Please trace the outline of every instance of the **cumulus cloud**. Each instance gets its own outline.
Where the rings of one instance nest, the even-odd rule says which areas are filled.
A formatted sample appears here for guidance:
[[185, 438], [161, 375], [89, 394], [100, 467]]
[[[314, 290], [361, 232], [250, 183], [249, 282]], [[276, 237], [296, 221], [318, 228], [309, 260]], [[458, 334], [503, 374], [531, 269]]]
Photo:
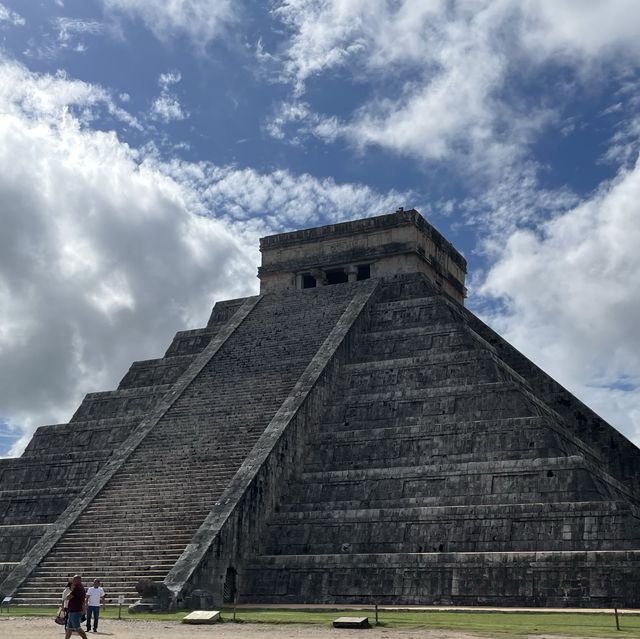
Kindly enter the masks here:
[[381, 195], [367, 188], [281, 172], [267, 174], [206, 163], [164, 162], [149, 150], [135, 149], [122, 142], [115, 133], [91, 129], [93, 111], [110, 108], [111, 96], [104, 89], [63, 76], [37, 75], [11, 61], [0, 62], [0, 98], [0, 296], [0, 431], [23, 434], [10, 453], [19, 454], [36, 425], [68, 420], [85, 392], [114, 388], [133, 360], [161, 356], [175, 331], [205, 324], [212, 302], [257, 292], [258, 235], [313, 220], [323, 221], [386, 211], [397, 205], [396, 194]]
[[192, 43], [196, 49], [203, 51], [207, 44], [216, 38], [221, 37], [236, 20], [236, 4], [229, 0], [102, 0], [105, 7], [112, 12], [124, 14], [141, 20], [150, 31], [159, 39], [166, 42], [181, 36], [186, 36]]
[[487, 299], [499, 302], [498, 310], [488, 314], [487, 319], [500, 333], [547, 371], [640, 444], [640, 356], [640, 297], [636, 294], [640, 275], [640, 163], [630, 170], [623, 170], [613, 182], [604, 186], [592, 197], [542, 225], [539, 231], [517, 229], [507, 237], [500, 248], [496, 245], [495, 261], [479, 291]]
[[4, 365], [0, 370], [0, 413], [6, 421], [31, 429], [35, 424], [67, 419], [84, 391], [111, 386], [125, 372], [133, 351], [141, 357], [159, 355], [171, 334], [180, 326], [202, 323], [213, 299], [250, 292], [254, 265], [242, 245], [220, 221], [190, 214], [189, 196], [179, 184], [145, 162], [113, 133], [101, 133], [87, 128], [65, 107], [90, 108], [105, 97], [100, 89], [58, 77], [35, 76], [15, 65], [3, 63], [2, 76], [13, 80], [13, 92], [3, 92], [0, 122], [0, 199], [3, 203], [0, 248], [0, 353]]
[[[520, 157], [532, 137], [556, 115], [530, 97], [525, 108], [509, 99], [508, 85], [515, 77], [539, 70], [543, 65], [569, 65], [578, 76], [594, 81], [596, 67], [604, 61], [622, 67], [630, 60], [639, 61], [640, 16], [632, 0], [615, 0], [605, 3], [576, 3], [569, 0], [521, 1], [509, 0], [484, 0], [453, 4], [444, 0], [402, 0], [396, 3], [385, 0], [333, 0], [321, 3], [310, 0], [287, 0], [276, 5], [273, 13], [288, 27], [289, 39], [279, 55], [283, 79], [292, 84], [293, 104], [284, 106], [270, 125], [271, 133], [282, 134], [281, 120], [300, 121], [300, 128], [313, 133], [322, 114], [301, 114], [295, 107], [309, 82], [317, 76], [338, 71], [353, 82], [366, 82], [375, 88], [350, 115], [328, 120], [329, 141], [340, 135], [358, 146], [376, 145], [423, 160], [440, 161], [456, 158], [478, 170], [497, 174]], [[304, 118], [315, 120], [306, 127]]]

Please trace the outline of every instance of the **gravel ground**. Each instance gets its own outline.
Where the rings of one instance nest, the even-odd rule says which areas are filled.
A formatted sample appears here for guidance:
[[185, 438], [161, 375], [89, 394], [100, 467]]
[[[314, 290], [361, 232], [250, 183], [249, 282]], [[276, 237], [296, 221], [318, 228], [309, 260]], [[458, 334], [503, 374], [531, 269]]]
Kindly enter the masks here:
[[[375, 628], [366, 631], [358, 630], [340, 630], [318, 625], [308, 625], [288, 624], [282, 625], [260, 624], [223, 624], [194, 626], [165, 621], [122, 621], [107, 619], [100, 621], [100, 629], [98, 633], [88, 633], [88, 637], [113, 637], [119, 639], [182, 639], [214, 637], [221, 639], [352, 639], [356, 637], [370, 639], [478, 639], [479, 636], [445, 630], [402, 630]], [[0, 617], [0, 637], [8, 639], [59, 639], [64, 636], [64, 631], [49, 618], [12, 617]], [[71, 637], [80, 637], [76, 633]]]

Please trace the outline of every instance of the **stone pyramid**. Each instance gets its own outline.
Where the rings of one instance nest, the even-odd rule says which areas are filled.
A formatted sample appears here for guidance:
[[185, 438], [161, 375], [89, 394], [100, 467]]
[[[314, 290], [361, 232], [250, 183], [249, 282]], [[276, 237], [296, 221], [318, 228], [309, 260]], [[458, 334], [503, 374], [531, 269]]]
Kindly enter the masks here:
[[394, 214], [262, 238], [261, 295], [216, 303], [207, 327], [178, 333], [162, 359], [134, 362], [116, 391], [89, 394], [68, 424], [40, 427], [21, 458], [0, 461], [0, 594], [23, 604], [57, 603], [68, 574], [100, 577], [110, 596], [121, 594], [131, 603], [142, 594], [152, 607], [200, 606], [202, 602], [444, 604], [519, 606], [640, 607], [640, 450], [464, 308], [466, 261], [417, 211], [399, 211]]

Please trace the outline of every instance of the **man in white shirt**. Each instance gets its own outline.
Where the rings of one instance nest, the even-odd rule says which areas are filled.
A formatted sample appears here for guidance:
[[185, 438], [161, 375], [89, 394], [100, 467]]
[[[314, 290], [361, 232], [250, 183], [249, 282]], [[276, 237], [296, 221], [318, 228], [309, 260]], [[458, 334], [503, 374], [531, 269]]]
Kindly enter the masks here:
[[101, 587], [99, 579], [95, 579], [92, 587], [88, 588], [86, 596], [87, 604], [87, 632], [91, 631], [91, 622], [93, 617], [93, 633], [97, 632], [98, 623], [100, 608], [104, 603], [105, 593], [103, 588]]

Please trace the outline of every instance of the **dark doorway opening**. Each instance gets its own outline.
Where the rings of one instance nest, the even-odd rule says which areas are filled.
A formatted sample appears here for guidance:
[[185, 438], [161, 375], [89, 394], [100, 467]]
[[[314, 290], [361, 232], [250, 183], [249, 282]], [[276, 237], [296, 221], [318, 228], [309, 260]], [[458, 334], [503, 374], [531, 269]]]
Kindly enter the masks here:
[[333, 270], [327, 270], [326, 275], [327, 284], [330, 285], [342, 283], [346, 283], [348, 280], [348, 276], [344, 269], [337, 269]]
[[227, 568], [224, 585], [223, 592], [223, 603], [234, 603], [236, 598], [236, 577], [237, 571], [232, 567]]
[[369, 263], [364, 265], [357, 265], [357, 281], [368, 279], [371, 277], [370, 271], [370, 267]]
[[314, 276], [308, 274], [304, 274], [303, 276], [302, 283], [302, 287], [303, 289], [316, 287], [317, 283], [315, 277], [312, 277]]

